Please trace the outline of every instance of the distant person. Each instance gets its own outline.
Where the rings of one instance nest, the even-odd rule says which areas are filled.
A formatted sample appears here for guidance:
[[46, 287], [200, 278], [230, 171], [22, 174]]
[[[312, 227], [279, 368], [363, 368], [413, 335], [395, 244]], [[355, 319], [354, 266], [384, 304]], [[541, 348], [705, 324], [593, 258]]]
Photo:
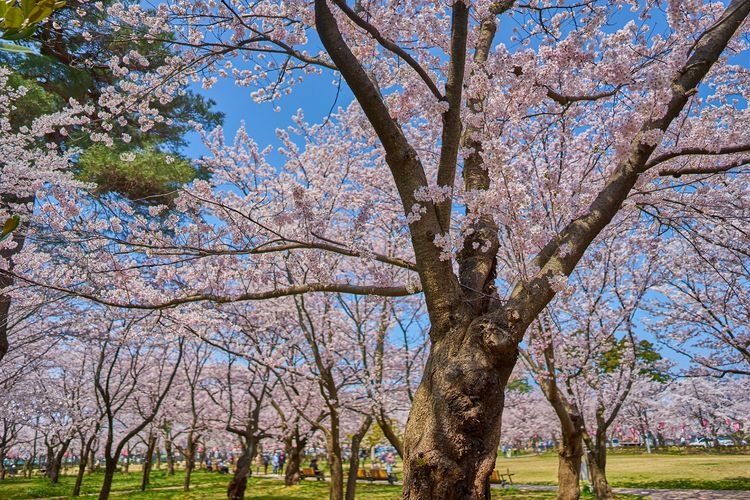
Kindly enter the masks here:
[[315, 457], [311, 460], [310, 464], [310, 468], [314, 471], [315, 476], [318, 481], [324, 480], [324, 475], [323, 471], [320, 470], [318, 466], [318, 461], [316, 457]]
[[[393, 472], [394, 470], [394, 460], [388, 460], [390, 461], [386, 461], [385, 469], [387, 474], [388, 483], [392, 486], [395, 482], [395, 476]], [[392, 455], [391, 458], [393, 458]]]
[[267, 471], [269, 464], [269, 458], [268, 454], [263, 454], [262, 457], [262, 462], [264, 469], [264, 474], [267, 475]]
[[274, 453], [271, 460], [272, 464], [272, 473], [274, 474], [278, 474], [280, 462], [280, 458], [278, 453]]

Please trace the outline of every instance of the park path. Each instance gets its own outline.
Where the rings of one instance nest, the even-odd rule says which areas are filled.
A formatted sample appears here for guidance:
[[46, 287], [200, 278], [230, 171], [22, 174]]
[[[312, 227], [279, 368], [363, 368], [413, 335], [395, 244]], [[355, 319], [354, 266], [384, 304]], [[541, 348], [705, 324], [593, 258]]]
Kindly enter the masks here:
[[[679, 489], [675, 490], [663, 489], [639, 488], [612, 488], [616, 494], [625, 494], [637, 496], [654, 500], [750, 500], [750, 491], [726, 490], [699, 490]], [[512, 486], [522, 491], [554, 491], [558, 488], [556, 486], [516, 484]], [[496, 485], [492, 486], [496, 488], [502, 488], [502, 486]]]
[[618, 488], [614, 488], [615, 493], [627, 494], [648, 497], [654, 500], [750, 500], [750, 491], [710, 490], [674, 490], [652, 489]]

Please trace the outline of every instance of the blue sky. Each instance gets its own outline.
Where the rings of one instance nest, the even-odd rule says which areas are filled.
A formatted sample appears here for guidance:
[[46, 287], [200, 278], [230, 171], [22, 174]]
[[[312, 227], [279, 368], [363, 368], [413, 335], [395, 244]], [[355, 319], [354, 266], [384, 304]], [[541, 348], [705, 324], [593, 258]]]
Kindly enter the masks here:
[[[285, 128], [292, 124], [291, 117], [301, 108], [304, 112], [305, 120], [311, 123], [321, 123], [333, 108], [344, 107], [352, 101], [353, 95], [343, 81], [337, 98], [337, 77], [330, 71], [326, 71], [321, 75], [307, 75], [303, 84], [295, 86], [293, 93], [277, 101], [258, 104], [251, 97], [254, 87], [238, 87], [231, 78], [220, 79], [211, 90], [203, 90], [200, 85], [193, 85], [192, 90], [216, 101], [215, 108], [225, 114], [224, 131], [227, 142], [231, 142], [236, 131], [243, 121], [250, 137], [254, 139], [261, 148], [270, 144], [274, 145], [278, 143], [275, 131], [280, 128]], [[196, 158], [207, 152], [197, 134], [189, 134], [188, 139], [189, 145], [184, 152], [189, 158]], [[278, 106], [280, 111], [273, 110]]]

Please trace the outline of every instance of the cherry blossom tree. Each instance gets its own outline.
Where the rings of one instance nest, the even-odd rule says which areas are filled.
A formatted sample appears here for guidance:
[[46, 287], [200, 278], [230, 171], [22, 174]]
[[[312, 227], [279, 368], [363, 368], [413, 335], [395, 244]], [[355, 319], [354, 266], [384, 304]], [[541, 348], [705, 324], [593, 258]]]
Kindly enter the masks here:
[[[688, 357], [692, 363], [691, 371], [697, 374], [717, 376], [750, 376], [750, 332], [748, 328], [748, 314], [750, 310], [748, 258], [742, 250], [737, 251], [730, 247], [731, 240], [717, 236], [708, 241], [698, 242], [680, 239], [674, 242], [674, 251], [683, 252], [684, 257], [670, 268], [670, 276], [661, 289], [664, 297], [654, 303], [653, 331], [668, 345], [679, 353]], [[737, 218], [742, 218], [741, 213], [736, 213]], [[696, 250], [696, 243], [702, 243]]]
[[[12, 272], [26, 284], [39, 284], [110, 306], [157, 310], [197, 301], [244, 302], [291, 296], [298, 303], [314, 292], [389, 296], [423, 293], [430, 322], [430, 352], [421, 384], [415, 394], [404, 440], [406, 498], [484, 498], [499, 442], [504, 391], [526, 332], [566, 283], [587, 250], [621, 211], [640, 203], [660, 206], [671, 193], [689, 191], [672, 175], [702, 177], [741, 168], [748, 141], [747, 113], [728, 103], [732, 94], [747, 92], [746, 74], [723, 52], [743, 53], [749, 1], [638, 3], [625, 0], [519, 4], [509, 1], [441, 5], [386, 3], [350, 5], [343, 1], [279, 2], [206, 4], [174, 0], [149, 13], [139, 5], [113, 4], [108, 14], [151, 43], [171, 43], [181, 56], [103, 90], [101, 101], [115, 117], [137, 103], [146, 129], [159, 118], [144, 95], [169, 101], [192, 77], [208, 87], [225, 75], [254, 88], [257, 100], [275, 100], [296, 85], [306, 72], [337, 70], [357, 101], [317, 127], [297, 115], [292, 133], [280, 132], [284, 165], [271, 166], [270, 151], [258, 147], [241, 129], [233, 144], [225, 144], [221, 129], [204, 136], [211, 155], [204, 161], [214, 177], [187, 188], [174, 203], [180, 212], [167, 217], [162, 227], [121, 203], [98, 209], [70, 191], [58, 190], [38, 214], [39, 224], [62, 232], [70, 244], [47, 255], [63, 252], [68, 260], [46, 267], [29, 251]], [[508, 43], [494, 45], [500, 15], [519, 26]], [[666, 20], [664, 32], [655, 33], [654, 15]], [[720, 182], [709, 182], [708, 194], [728, 188]], [[625, 6], [632, 9], [630, 16], [617, 16]], [[340, 400], [329, 391], [327, 403]]]
[[[169, 390], [178, 370], [183, 352], [183, 339], [177, 340], [177, 353], [167, 344], [144, 343], [143, 332], [139, 329], [145, 326], [136, 320], [109, 320], [109, 330], [99, 342], [99, 353], [92, 372], [98, 405], [104, 414], [104, 424], [106, 432], [103, 444], [105, 463], [105, 475], [99, 498], [103, 500], [109, 497], [113, 479], [120, 456], [128, 443], [154, 420]], [[128, 422], [123, 415], [126, 411], [130, 418]]]
[[[573, 274], [571, 288], [559, 294], [552, 306], [540, 319], [530, 336], [529, 346], [521, 351], [525, 363], [561, 421], [561, 440], [558, 478], [560, 498], [579, 498], [579, 473], [585, 445], [593, 483], [597, 498], [613, 498], [606, 479], [607, 434], [634, 388], [650, 378], [661, 380], [666, 369], [657, 365], [661, 358], [651, 343], [638, 337], [637, 318], [646, 296], [654, 285], [658, 276], [654, 269], [658, 266], [659, 240], [652, 237], [642, 227], [640, 236], [634, 235], [627, 239], [611, 237], [594, 246]], [[627, 219], [617, 226], [626, 230]]]

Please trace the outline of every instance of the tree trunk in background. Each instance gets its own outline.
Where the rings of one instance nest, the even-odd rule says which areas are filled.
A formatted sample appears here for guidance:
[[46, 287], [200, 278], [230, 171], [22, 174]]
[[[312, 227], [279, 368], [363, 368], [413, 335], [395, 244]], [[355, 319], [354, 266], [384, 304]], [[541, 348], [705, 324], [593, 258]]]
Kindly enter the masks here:
[[251, 473], [252, 463], [256, 453], [257, 447], [257, 441], [252, 437], [246, 440], [246, 445], [241, 455], [237, 461], [235, 473], [228, 487], [228, 500], [244, 500], [244, 496], [247, 484], [247, 480]]
[[86, 469], [87, 459], [87, 453], [85, 452], [81, 454], [77, 472], [76, 476], [76, 480], [74, 486], [71, 496], [75, 497], [79, 496], [82, 484]]
[[292, 437], [288, 446], [287, 459], [287, 463], [285, 473], [285, 486], [291, 486], [299, 483], [300, 479], [300, 472], [303, 452], [307, 442], [307, 438], [301, 438], [300, 439], [298, 429], [293, 437]]
[[183, 491], [189, 491], [190, 487], [191, 475], [195, 465], [196, 442], [197, 440], [192, 431], [189, 431], [187, 438], [187, 444], [184, 451], [185, 461], [185, 475], [183, 487]]
[[32, 454], [26, 462], [24, 466], [24, 477], [31, 478], [33, 473], [33, 468], [34, 462], [36, 458], [34, 454]]
[[91, 474], [95, 472], [96, 468], [96, 457], [95, 448], [92, 443], [92, 446], [88, 462], [88, 473]]
[[146, 454], [143, 466], [142, 478], [141, 487], [141, 491], [145, 491], [150, 482], [150, 475], [152, 468], [154, 451], [156, 446], [157, 438], [155, 432], [150, 432], [148, 437], [147, 448]]
[[161, 468], [162, 461], [161, 458], [161, 450], [160, 448], [156, 448], [155, 450], [156, 456], [156, 470], [160, 470]]
[[83, 479], [90, 456], [92, 452], [93, 443], [96, 437], [94, 432], [88, 440], [82, 439], [82, 450], [74, 488], [71, 496], [79, 496]]
[[578, 500], [580, 497], [580, 475], [583, 453], [583, 442], [581, 432], [576, 430], [569, 432], [563, 431], [562, 436], [562, 441], [559, 448], [558, 481], [558, 489], [557, 500]]
[[404, 457], [403, 443], [396, 432], [391, 421], [381, 412], [378, 416], [377, 423], [382, 430], [384, 435], [389, 442], [396, 450], [399, 456], [403, 459]]
[[608, 483], [606, 476], [606, 452], [606, 435], [604, 431], [597, 431], [594, 442], [593, 443], [587, 442], [587, 453], [592, 482], [597, 500], [609, 500], [615, 498], [612, 490]]
[[105, 457], [105, 469], [103, 481], [99, 496], [99, 500], [108, 500], [110, 495], [112, 484], [117, 467], [117, 458]]
[[407, 423], [405, 445], [405, 472], [403, 494], [405, 499], [483, 499], [489, 497], [489, 478], [494, 468], [500, 437], [504, 390], [517, 358], [515, 344], [504, 349], [494, 339], [503, 339], [506, 334], [493, 322], [467, 319], [451, 331], [430, 333], [434, 341]]
[[572, 405], [565, 395], [560, 392], [557, 384], [554, 351], [551, 344], [545, 348], [544, 356], [546, 368], [546, 373], [541, 373], [537, 379], [544, 395], [554, 410], [560, 422], [561, 438], [558, 449], [558, 500], [578, 500], [580, 496], [580, 475], [582, 459], [584, 452], [583, 440], [584, 424], [583, 419], [575, 406]]
[[165, 449], [167, 464], [168, 475], [175, 475], [175, 470], [174, 457], [172, 443], [171, 438], [165, 438]]
[[51, 482], [54, 484], [58, 483], [63, 460], [69, 446], [71, 439], [69, 439], [62, 443], [58, 451], [52, 455], [52, 463], [48, 467], [48, 476]]
[[330, 469], [330, 500], [344, 500], [344, 490], [342, 452], [339, 437], [338, 415], [333, 411], [331, 415], [331, 429], [326, 434], [328, 460]]
[[357, 481], [357, 475], [359, 467], [359, 454], [361, 442], [371, 426], [373, 418], [369, 415], [362, 423], [357, 432], [352, 436], [351, 445], [351, 454], [349, 462], [349, 468], [345, 498], [348, 500], [355, 500]]
[[46, 445], [45, 468], [45, 476], [49, 478], [50, 476], [51, 465], [54, 460], [54, 448], [47, 444]]

